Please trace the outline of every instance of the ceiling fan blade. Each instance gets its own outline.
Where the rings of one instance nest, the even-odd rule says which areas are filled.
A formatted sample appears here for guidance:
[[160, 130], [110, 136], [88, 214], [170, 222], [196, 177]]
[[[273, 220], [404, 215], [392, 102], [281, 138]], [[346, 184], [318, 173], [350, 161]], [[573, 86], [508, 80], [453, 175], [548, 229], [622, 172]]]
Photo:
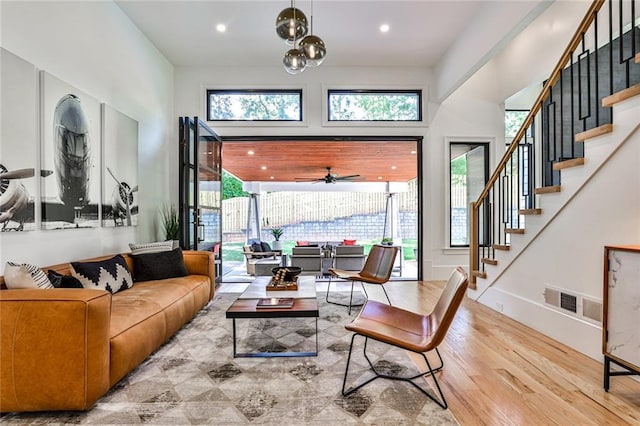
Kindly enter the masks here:
[[334, 179], [340, 180], [351, 179], [356, 178], [362, 176], [358, 174], [355, 175], [349, 175], [345, 176], [337, 177]]
[[320, 181], [324, 180], [324, 178], [295, 178], [296, 181], [301, 182], [307, 182]]

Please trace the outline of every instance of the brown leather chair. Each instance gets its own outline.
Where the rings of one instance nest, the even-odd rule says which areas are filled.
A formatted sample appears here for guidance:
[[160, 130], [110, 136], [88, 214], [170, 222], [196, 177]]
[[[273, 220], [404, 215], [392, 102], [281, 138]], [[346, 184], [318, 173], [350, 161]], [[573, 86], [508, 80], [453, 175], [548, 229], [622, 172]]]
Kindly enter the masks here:
[[[432, 311], [426, 315], [416, 313], [370, 300], [366, 302], [364, 306], [352, 323], [346, 325], [345, 328], [354, 332], [352, 339], [344, 375], [342, 391], [343, 396], [347, 396], [374, 380], [381, 377], [390, 379], [407, 381], [443, 408], [447, 409], [447, 403], [436, 378], [435, 373], [443, 368], [443, 360], [437, 348], [443, 340], [465, 295], [468, 284], [468, 276], [462, 268], [458, 267], [452, 273], [438, 301]], [[421, 355], [425, 360], [428, 370], [411, 377], [394, 376], [378, 372], [366, 353], [368, 339], [392, 345]], [[356, 335], [364, 336], [365, 340], [364, 347], [364, 357], [375, 375], [364, 382], [345, 391], [345, 389], [354, 342]], [[439, 395], [439, 399], [417, 384], [413, 380], [426, 375], [431, 375]], [[438, 367], [432, 368], [425, 354], [434, 349], [441, 363]]]
[[[357, 272], [333, 268], [329, 268], [330, 276], [326, 296], [326, 302], [349, 307], [349, 315], [353, 306], [362, 306], [353, 304], [353, 290], [355, 282], [361, 282], [364, 293], [368, 299], [364, 283], [381, 285], [390, 306], [391, 303], [383, 284], [389, 281], [398, 251], [397, 247], [393, 246], [373, 245], [361, 271]], [[331, 283], [333, 277], [351, 281], [351, 291], [349, 305], [333, 301], [328, 300]]]

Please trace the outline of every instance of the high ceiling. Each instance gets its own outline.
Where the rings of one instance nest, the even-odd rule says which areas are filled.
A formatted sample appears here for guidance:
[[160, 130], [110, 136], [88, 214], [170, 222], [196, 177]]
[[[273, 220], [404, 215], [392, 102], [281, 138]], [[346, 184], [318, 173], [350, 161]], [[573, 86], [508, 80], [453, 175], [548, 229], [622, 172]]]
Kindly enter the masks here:
[[[355, 1], [315, 0], [313, 4], [313, 32], [324, 40], [327, 46], [328, 54], [323, 66], [433, 66], [462, 33], [488, 1], [472, 0]], [[290, 1], [204, 0], [115, 0], [121, 9], [166, 57], [176, 66], [282, 66], [282, 57], [288, 48], [275, 32], [275, 20], [280, 11], [290, 6]], [[311, 18], [311, 0], [295, 1], [295, 6]], [[391, 27], [387, 33], [380, 32], [379, 26], [386, 23]], [[222, 34], [215, 29], [218, 24], [226, 24], [226, 31]]]
[[327, 175], [326, 167], [332, 167], [331, 173], [339, 176], [360, 175], [354, 182], [407, 182], [417, 177], [417, 141], [345, 141], [317, 140], [295, 141], [291, 140], [263, 141], [223, 142], [223, 168], [244, 182], [260, 181], [265, 182], [296, 182], [301, 178], [312, 179], [321, 178]]

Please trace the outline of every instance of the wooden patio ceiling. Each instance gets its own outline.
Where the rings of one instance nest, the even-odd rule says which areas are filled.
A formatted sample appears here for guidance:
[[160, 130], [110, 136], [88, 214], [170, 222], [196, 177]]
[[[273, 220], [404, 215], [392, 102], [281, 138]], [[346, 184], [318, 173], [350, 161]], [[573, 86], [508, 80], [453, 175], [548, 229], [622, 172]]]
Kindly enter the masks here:
[[354, 182], [407, 182], [417, 177], [417, 142], [413, 140], [350, 140], [346, 141], [324, 140], [277, 140], [231, 141], [224, 140], [223, 144], [222, 160], [224, 169], [244, 182], [258, 181], [267, 182], [295, 182], [299, 178], [315, 179], [324, 177], [327, 173], [326, 167], [332, 167], [331, 173], [343, 176], [360, 174]]

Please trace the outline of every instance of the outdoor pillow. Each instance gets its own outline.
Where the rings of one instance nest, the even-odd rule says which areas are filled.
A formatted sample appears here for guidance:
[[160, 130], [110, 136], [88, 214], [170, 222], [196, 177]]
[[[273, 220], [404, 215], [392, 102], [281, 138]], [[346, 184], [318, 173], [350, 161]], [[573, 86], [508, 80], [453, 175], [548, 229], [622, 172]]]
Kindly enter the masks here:
[[296, 244], [298, 246], [308, 246], [309, 244], [309, 242], [307, 241], [297, 241]]
[[346, 245], [355, 245], [356, 241], [357, 240], [349, 240], [345, 239], [344, 241], [343, 239], [343, 244]]
[[133, 284], [132, 276], [122, 255], [117, 255], [111, 258], [102, 261], [88, 262], [71, 262], [71, 270], [72, 276], [78, 279], [84, 288], [91, 289], [105, 290], [114, 293], [131, 288]]
[[153, 253], [146, 253], [132, 256], [134, 268], [134, 276], [136, 282], [187, 276], [188, 272], [184, 263], [182, 251], [179, 247], [173, 250]]
[[272, 250], [269, 244], [265, 242], [261, 242], [262, 251], [265, 252], [271, 252]]
[[252, 251], [255, 252], [262, 252], [264, 251], [260, 242], [255, 242], [251, 244]]

